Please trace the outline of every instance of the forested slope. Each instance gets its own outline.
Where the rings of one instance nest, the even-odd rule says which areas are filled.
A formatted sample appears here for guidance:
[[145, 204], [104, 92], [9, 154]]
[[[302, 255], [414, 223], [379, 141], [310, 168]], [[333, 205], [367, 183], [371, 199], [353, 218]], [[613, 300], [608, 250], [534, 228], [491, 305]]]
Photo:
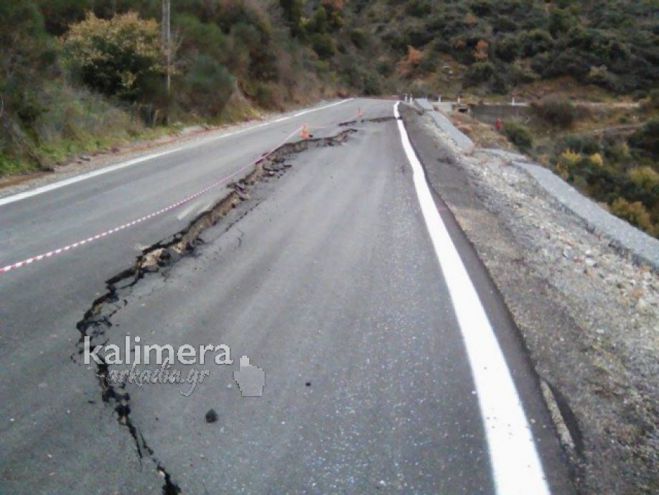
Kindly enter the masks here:
[[[658, 79], [657, 8], [654, 0], [624, 1], [459, 0], [453, 1], [401, 0], [171, 0], [171, 64], [166, 64], [166, 47], [161, 40], [162, 0], [18, 0], [0, 3], [0, 124], [0, 175], [48, 167], [80, 151], [91, 151], [152, 132], [163, 124], [204, 121], [215, 122], [241, 119], [261, 109], [279, 109], [341, 94], [378, 94], [408, 91], [433, 92], [507, 93], [531, 82], [568, 76], [580, 84], [596, 85], [613, 94], [630, 94], [642, 99]], [[171, 92], [164, 83], [168, 73], [171, 78]]]

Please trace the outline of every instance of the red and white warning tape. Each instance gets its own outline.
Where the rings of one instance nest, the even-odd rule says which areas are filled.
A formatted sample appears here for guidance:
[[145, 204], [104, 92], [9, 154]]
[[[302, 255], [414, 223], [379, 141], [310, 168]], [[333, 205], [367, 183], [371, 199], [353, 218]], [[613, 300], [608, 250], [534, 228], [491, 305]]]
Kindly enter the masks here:
[[74, 249], [114, 234], [139, 224], [173, 210], [195, 199], [209, 191], [227, 182], [265, 159], [281, 146], [285, 144], [292, 136], [298, 133], [301, 128], [297, 128], [280, 143], [262, 156], [232, 173], [214, 182], [200, 191], [188, 196], [183, 199], [149, 214], [74, 243], [5, 266], [0, 269], [0, 275], [51, 257], [68, 252]]

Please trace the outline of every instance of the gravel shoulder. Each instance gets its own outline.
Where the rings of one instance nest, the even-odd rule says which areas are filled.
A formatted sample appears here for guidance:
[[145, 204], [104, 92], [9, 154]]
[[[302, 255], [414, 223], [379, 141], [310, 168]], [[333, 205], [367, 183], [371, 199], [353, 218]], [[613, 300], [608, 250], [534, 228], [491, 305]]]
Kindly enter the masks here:
[[639, 263], [649, 265], [655, 270], [659, 270], [659, 241], [625, 221], [612, 215], [598, 204], [581, 194], [575, 189], [545, 167], [532, 163], [528, 163], [525, 158], [521, 161], [513, 159], [512, 164], [522, 169], [535, 179], [537, 183], [567, 209], [582, 219], [591, 231], [601, 234], [608, 238], [621, 249], [632, 255]]
[[564, 447], [573, 464], [575, 482], [580, 493], [635, 494], [659, 491], [658, 379], [659, 323], [659, 274], [588, 225], [553, 197], [524, 170], [511, 164], [505, 155], [478, 148], [468, 156], [442, 132], [430, 117], [406, 107], [403, 116], [432, 186], [447, 204], [483, 261], [511, 311], [543, 386]]

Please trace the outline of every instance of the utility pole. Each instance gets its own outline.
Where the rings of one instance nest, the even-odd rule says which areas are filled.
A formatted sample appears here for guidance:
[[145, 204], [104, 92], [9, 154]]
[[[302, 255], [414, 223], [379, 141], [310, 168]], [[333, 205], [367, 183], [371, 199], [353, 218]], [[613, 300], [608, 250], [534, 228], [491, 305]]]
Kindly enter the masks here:
[[172, 55], [171, 38], [171, 0], [162, 0], [162, 42], [166, 60], [166, 87], [167, 97], [169, 98], [171, 91], [171, 59]]
[[169, 123], [169, 115], [171, 88], [171, 60], [172, 56], [171, 37], [171, 0], [162, 0], [162, 15], [161, 30], [162, 46], [165, 54], [166, 86], [166, 96], [165, 119], [165, 123]]

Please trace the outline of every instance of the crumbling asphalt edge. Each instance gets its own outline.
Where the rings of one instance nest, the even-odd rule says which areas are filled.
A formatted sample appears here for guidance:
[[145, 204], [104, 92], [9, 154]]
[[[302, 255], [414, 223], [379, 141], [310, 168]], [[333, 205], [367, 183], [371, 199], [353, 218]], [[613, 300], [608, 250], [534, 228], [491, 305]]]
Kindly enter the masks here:
[[[78, 364], [87, 344], [91, 349], [107, 340], [105, 336], [112, 327], [112, 317], [128, 304], [133, 288], [149, 274], [160, 274], [164, 276], [183, 257], [192, 255], [203, 242], [201, 236], [204, 231], [215, 225], [239, 204], [250, 200], [250, 191], [265, 177], [281, 177], [291, 165], [285, 159], [309, 149], [326, 146], [333, 146], [343, 143], [356, 129], [347, 128], [333, 136], [308, 139], [284, 144], [256, 163], [252, 171], [243, 178], [230, 185], [232, 191], [194, 219], [181, 231], [144, 249], [131, 266], [107, 280], [105, 293], [94, 300], [76, 326], [80, 335], [76, 350], [70, 358]], [[182, 492], [170, 473], [158, 458], [131, 417], [131, 397], [125, 390], [125, 384], [112, 383], [110, 379], [110, 367], [101, 356], [97, 356], [100, 360], [95, 371], [101, 394], [102, 402], [112, 407], [118, 422], [125, 427], [134, 441], [136, 454], [141, 462], [147, 459], [153, 463], [158, 474], [163, 478], [162, 495], [178, 495]]]

